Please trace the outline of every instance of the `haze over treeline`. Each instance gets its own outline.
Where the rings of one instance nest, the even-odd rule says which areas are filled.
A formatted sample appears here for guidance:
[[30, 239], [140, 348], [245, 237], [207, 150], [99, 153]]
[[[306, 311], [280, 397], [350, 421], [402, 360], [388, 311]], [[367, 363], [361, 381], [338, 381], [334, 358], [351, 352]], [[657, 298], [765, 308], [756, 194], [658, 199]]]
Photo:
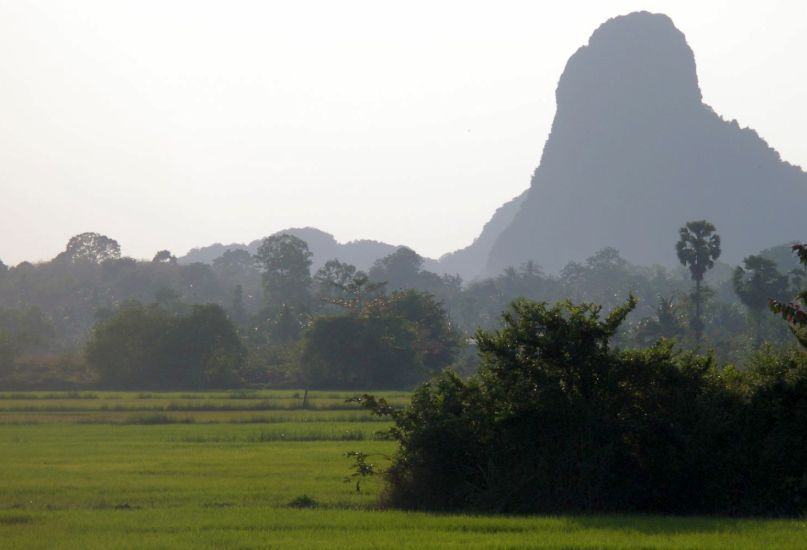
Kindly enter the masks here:
[[[476, 360], [467, 342], [477, 328], [495, 328], [500, 314], [515, 297], [549, 301], [569, 299], [616, 307], [632, 292], [640, 301], [619, 336], [640, 347], [659, 337], [676, 337], [685, 345], [699, 347], [703, 341], [717, 350], [722, 360], [741, 361], [765, 340], [785, 345], [790, 339], [785, 326], [757, 305], [770, 298], [782, 301], [799, 289], [805, 274], [787, 246], [807, 233], [802, 210], [807, 198], [807, 174], [787, 163], [753, 131], [724, 120], [702, 102], [692, 51], [668, 16], [641, 12], [607, 20], [570, 60], [557, 88], [558, 113], [529, 189], [499, 208], [472, 245], [437, 259], [426, 259], [410, 248], [368, 240], [339, 244], [333, 236], [315, 228], [289, 229], [246, 244], [216, 245], [195, 249], [182, 258], [165, 249], [144, 261], [121, 256], [121, 244], [112, 236], [90, 232], [75, 235], [52, 261], [0, 269], [0, 302], [6, 371], [21, 384], [42, 384], [50, 377], [72, 384], [90, 383], [99, 372], [90, 367], [116, 356], [109, 350], [146, 348], [152, 332], [176, 335], [165, 342], [164, 356], [150, 358], [150, 369], [173, 364], [189, 350], [195, 330], [226, 347], [209, 349], [194, 364], [216, 363], [188, 378], [128, 378], [140, 367], [122, 366], [120, 381], [107, 371], [99, 380], [106, 383], [200, 385], [255, 383], [347, 386], [371, 382], [409, 386], [448, 365], [471, 372]], [[714, 269], [689, 274], [674, 246], [680, 232], [691, 223], [718, 238]], [[333, 359], [361, 355], [372, 356], [361, 375]], [[143, 342], [98, 342], [99, 334], [142, 335]], [[400, 364], [401, 376], [373, 374], [371, 364]], [[345, 340], [359, 347], [344, 348]]]

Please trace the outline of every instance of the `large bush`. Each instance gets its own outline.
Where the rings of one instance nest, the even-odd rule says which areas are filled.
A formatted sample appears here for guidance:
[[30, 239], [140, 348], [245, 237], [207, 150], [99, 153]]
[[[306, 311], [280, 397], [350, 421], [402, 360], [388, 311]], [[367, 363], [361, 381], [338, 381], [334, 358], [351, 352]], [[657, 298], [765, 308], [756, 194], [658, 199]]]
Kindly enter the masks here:
[[340, 316], [323, 316], [314, 319], [304, 337], [301, 367], [307, 383], [316, 388], [374, 388], [378, 389], [410, 388], [449, 365], [455, 359], [459, 345], [458, 335], [451, 330], [446, 313], [440, 303], [430, 294], [413, 290], [377, 297], [362, 307], [352, 309]]
[[85, 349], [87, 364], [98, 373], [101, 382], [104, 386], [125, 389], [150, 389], [227, 387], [236, 385], [240, 382], [238, 374], [245, 364], [246, 352], [233, 325], [218, 305], [194, 305], [188, 315], [177, 315], [156, 305], [145, 306], [138, 303], [128, 303], [110, 317], [96, 325]]
[[635, 304], [633, 300], [601, 320], [599, 306], [564, 303], [554, 306], [522, 300], [512, 305], [499, 332], [476, 334], [482, 364], [478, 375], [466, 381], [448, 371], [417, 390], [409, 407], [396, 411], [368, 395], [362, 398], [367, 407], [395, 419], [391, 435], [401, 445], [387, 473], [386, 503], [394, 506], [438, 510], [558, 513], [592, 511], [637, 511], [683, 513], [746, 513], [795, 514], [804, 508], [807, 484], [807, 362], [800, 352], [781, 357], [764, 352], [750, 372], [716, 368], [711, 358], [674, 352], [671, 344], [663, 341], [643, 351], [620, 351], [608, 343]]

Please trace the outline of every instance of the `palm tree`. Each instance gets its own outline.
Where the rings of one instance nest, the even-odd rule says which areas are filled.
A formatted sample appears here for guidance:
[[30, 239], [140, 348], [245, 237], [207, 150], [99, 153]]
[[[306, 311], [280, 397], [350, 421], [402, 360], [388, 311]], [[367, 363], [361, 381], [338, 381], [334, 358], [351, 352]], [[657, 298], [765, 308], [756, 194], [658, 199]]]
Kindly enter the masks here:
[[714, 225], [704, 220], [687, 222], [679, 231], [680, 238], [676, 245], [677, 254], [680, 262], [690, 270], [691, 277], [695, 282], [695, 302], [696, 310], [692, 324], [695, 331], [696, 346], [700, 344], [703, 326], [701, 319], [701, 283], [706, 272], [714, 266], [714, 261], [721, 255], [720, 238]]
[[743, 303], [748, 309], [754, 322], [756, 343], [759, 344], [761, 340], [761, 328], [762, 314], [771, 299], [781, 300], [786, 291], [788, 283], [787, 277], [779, 272], [775, 262], [758, 255], [753, 255], [744, 259], [744, 268], [739, 266], [734, 270], [732, 282], [735, 292]]

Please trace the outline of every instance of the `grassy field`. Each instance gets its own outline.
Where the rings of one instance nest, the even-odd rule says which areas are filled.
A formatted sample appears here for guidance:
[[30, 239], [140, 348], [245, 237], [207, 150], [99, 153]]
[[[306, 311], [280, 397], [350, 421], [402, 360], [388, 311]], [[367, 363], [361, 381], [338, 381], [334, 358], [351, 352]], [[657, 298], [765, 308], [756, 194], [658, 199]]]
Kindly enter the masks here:
[[[416, 514], [373, 509], [379, 487], [377, 479], [364, 482], [360, 493], [343, 481], [351, 462], [343, 454], [354, 449], [376, 454], [379, 461], [395, 449], [392, 443], [374, 438], [387, 425], [344, 402], [347, 393], [310, 392], [308, 408], [303, 410], [300, 392], [252, 392], [166, 393], [0, 393], [0, 547], [5, 548], [453, 548], [555, 548], [559, 549], [630, 548], [807, 548], [807, 522], [798, 520], [745, 520], [702, 518], [663, 518], [638, 516], [582, 517], [498, 517]], [[294, 507], [303, 495], [314, 501], [314, 508]], [[390, 401], [404, 403], [407, 394], [385, 393]]]

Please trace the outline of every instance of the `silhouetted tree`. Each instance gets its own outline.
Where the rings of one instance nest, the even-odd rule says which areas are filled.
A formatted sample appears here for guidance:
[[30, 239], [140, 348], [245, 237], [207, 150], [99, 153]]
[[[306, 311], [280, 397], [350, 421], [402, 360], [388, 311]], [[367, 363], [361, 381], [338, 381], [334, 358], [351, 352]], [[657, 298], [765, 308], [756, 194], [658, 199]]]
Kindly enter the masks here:
[[[240, 285], [245, 314], [254, 312], [265, 305], [262, 295], [262, 277], [254, 256], [244, 249], [229, 249], [217, 258], [213, 260], [212, 269], [215, 275], [220, 281], [222, 287], [232, 289]], [[232, 306], [232, 296], [228, 296], [227, 304]]]
[[132, 302], [124, 305], [108, 318], [96, 325], [85, 349], [87, 365], [97, 372], [105, 386], [119, 388], [153, 388], [157, 389], [182, 388], [228, 387], [239, 384], [238, 372], [244, 364], [246, 352], [232, 324], [218, 305], [194, 305], [188, 315], [176, 315], [156, 305], [145, 306]]
[[692, 322], [695, 333], [696, 344], [700, 344], [703, 328], [703, 323], [701, 317], [701, 303], [702, 299], [701, 284], [705, 273], [714, 266], [714, 261], [721, 255], [720, 238], [712, 224], [704, 220], [689, 222], [679, 230], [680, 238], [676, 245], [676, 249], [679, 261], [690, 270], [691, 277], [695, 282], [695, 314]]
[[368, 313], [375, 318], [392, 317], [402, 318], [412, 324], [416, 337], [416, 346], [419, 352], [422, 366], [426, 373], [433, 374], [450, 365], [456, 356], [460, 346], [459, 335], [451, 329], [444, 306], [431, 294], [413, 289], [393, 292], [387, 299], [374, 300], [367, 308]]
[[318, 297], [321, 302], [343, 308], [355, 313], [360, 312], [368, 302], [382, 293], [386, 282], [372, 282], [364, 271], [356, 270], [355, 266], [335, 260], [329, 260], [317, 273], [314, 278], [318, 288]]
[[382, 282], [387, 282], [388, 288], [392, 290], [417, 287], [424, 259], [413, 250], [402, 245], [393, 253], [376, 261], [369, 271], [369, 275], [372, 280]]
[[[782, 316], [789, 324], [792, 331], [803, 347], [807, 348], [807, 289], [799, 292], [790, 303], [785, 303], [772, 299], [769, 304], [772, 311]], [[802, 265], [807, 266], [807, 244], [796, 244], [791, 247], [797, 255]]]
[[60, 253], [56, 258], [56, 260], [72, 263], [86, 262], [98, 264], [108, 260], [112, 260], [120, 258], [120, 246], [117, 241], [99, 233], [87, 232], [75, 236], [70, 239], [64, 252]]
[[743, 304], [747, 307], [754, 322], [755, 332], [755, 338], [758, 345], [761, 340], [761, 328], [762, 316], [767, 307], [770, 300], [782, 300], [786, 291], [788, 282], [787, 277], [779, 272], [774, 262], [756, 254], [743, 259], [745, 268], [738, 266], [733, 273], [732, 283], [735, 292]]
[[347, 315], [317, 317], [306, 333], [301, 364], [306, 381], [314, 387], [363, 389], [378, 388], [384, 389], [409, 387], [423, 378], [415, 333], [413, 325], [398, 317], [371, 317], [349, 314]]
[[305, 242], [297, 237], [287, 234], [280, 234], [265, 238], [259, 248], [255, 257], [263, 272], [263, 281], [266, 305], [270, 307], [291, 306], [300, 310], [306, 310], [309, 302], [309, 291], [311, 284], [310, 268], [312, 255]]
[[244, 277], [246, 273], [256, 268], [256, 259], [247, 250], [239, 249], [229, 249], [217, 258], [212, 263], [214, 270], [230, 277]]
[[330, 259], [314, 274], [314, 281], [327, 295], [330, 290], [349, 284], [357, 272], [357, 268], [349, 263], [342, 262], [337, 259]]
[[176, 318], [166, 340], [167, 366], [174, 376], [170, 384], [175, 387], [216, 388], [225, 388], [239, 385], [241, 381], [239, 374], [245, 363], [247, 352], [243, 345], [233, 324], [220, 306], [213, 304], [193, 305], [190, 313]]
[[684, 318], [679, 312], [677, 307], [675, 298], [671, 298], [659, 297], [654, 316], [642, 319], [638, 324], [636, 331], [636, 339], [640, 345], [648, 346], [653, 344], [662, 338], [676, 338], [680, 336], [684, 333]]
[[444, 309], [431, 295], [411, 289], [394, 293], [389, 296], [379, 296], [359, 307], [360, 298], [348, 299], [338, 304], [347, 310], [344, 315], [316, 317], [305, 334], [302, 362], [302, 368], [308, 382], [316, 387], [365, 388], [407, 388], [449, 365], [455, 359], [459, 346], [459, 338], [450, 328]]
[[174, 264], [177, 262], [177, 258], [173, 255], [172, 255], [170, 251], [166, 250], [162, 250], [157, 252], [152, 260], [152, 263], [167, 263]]

